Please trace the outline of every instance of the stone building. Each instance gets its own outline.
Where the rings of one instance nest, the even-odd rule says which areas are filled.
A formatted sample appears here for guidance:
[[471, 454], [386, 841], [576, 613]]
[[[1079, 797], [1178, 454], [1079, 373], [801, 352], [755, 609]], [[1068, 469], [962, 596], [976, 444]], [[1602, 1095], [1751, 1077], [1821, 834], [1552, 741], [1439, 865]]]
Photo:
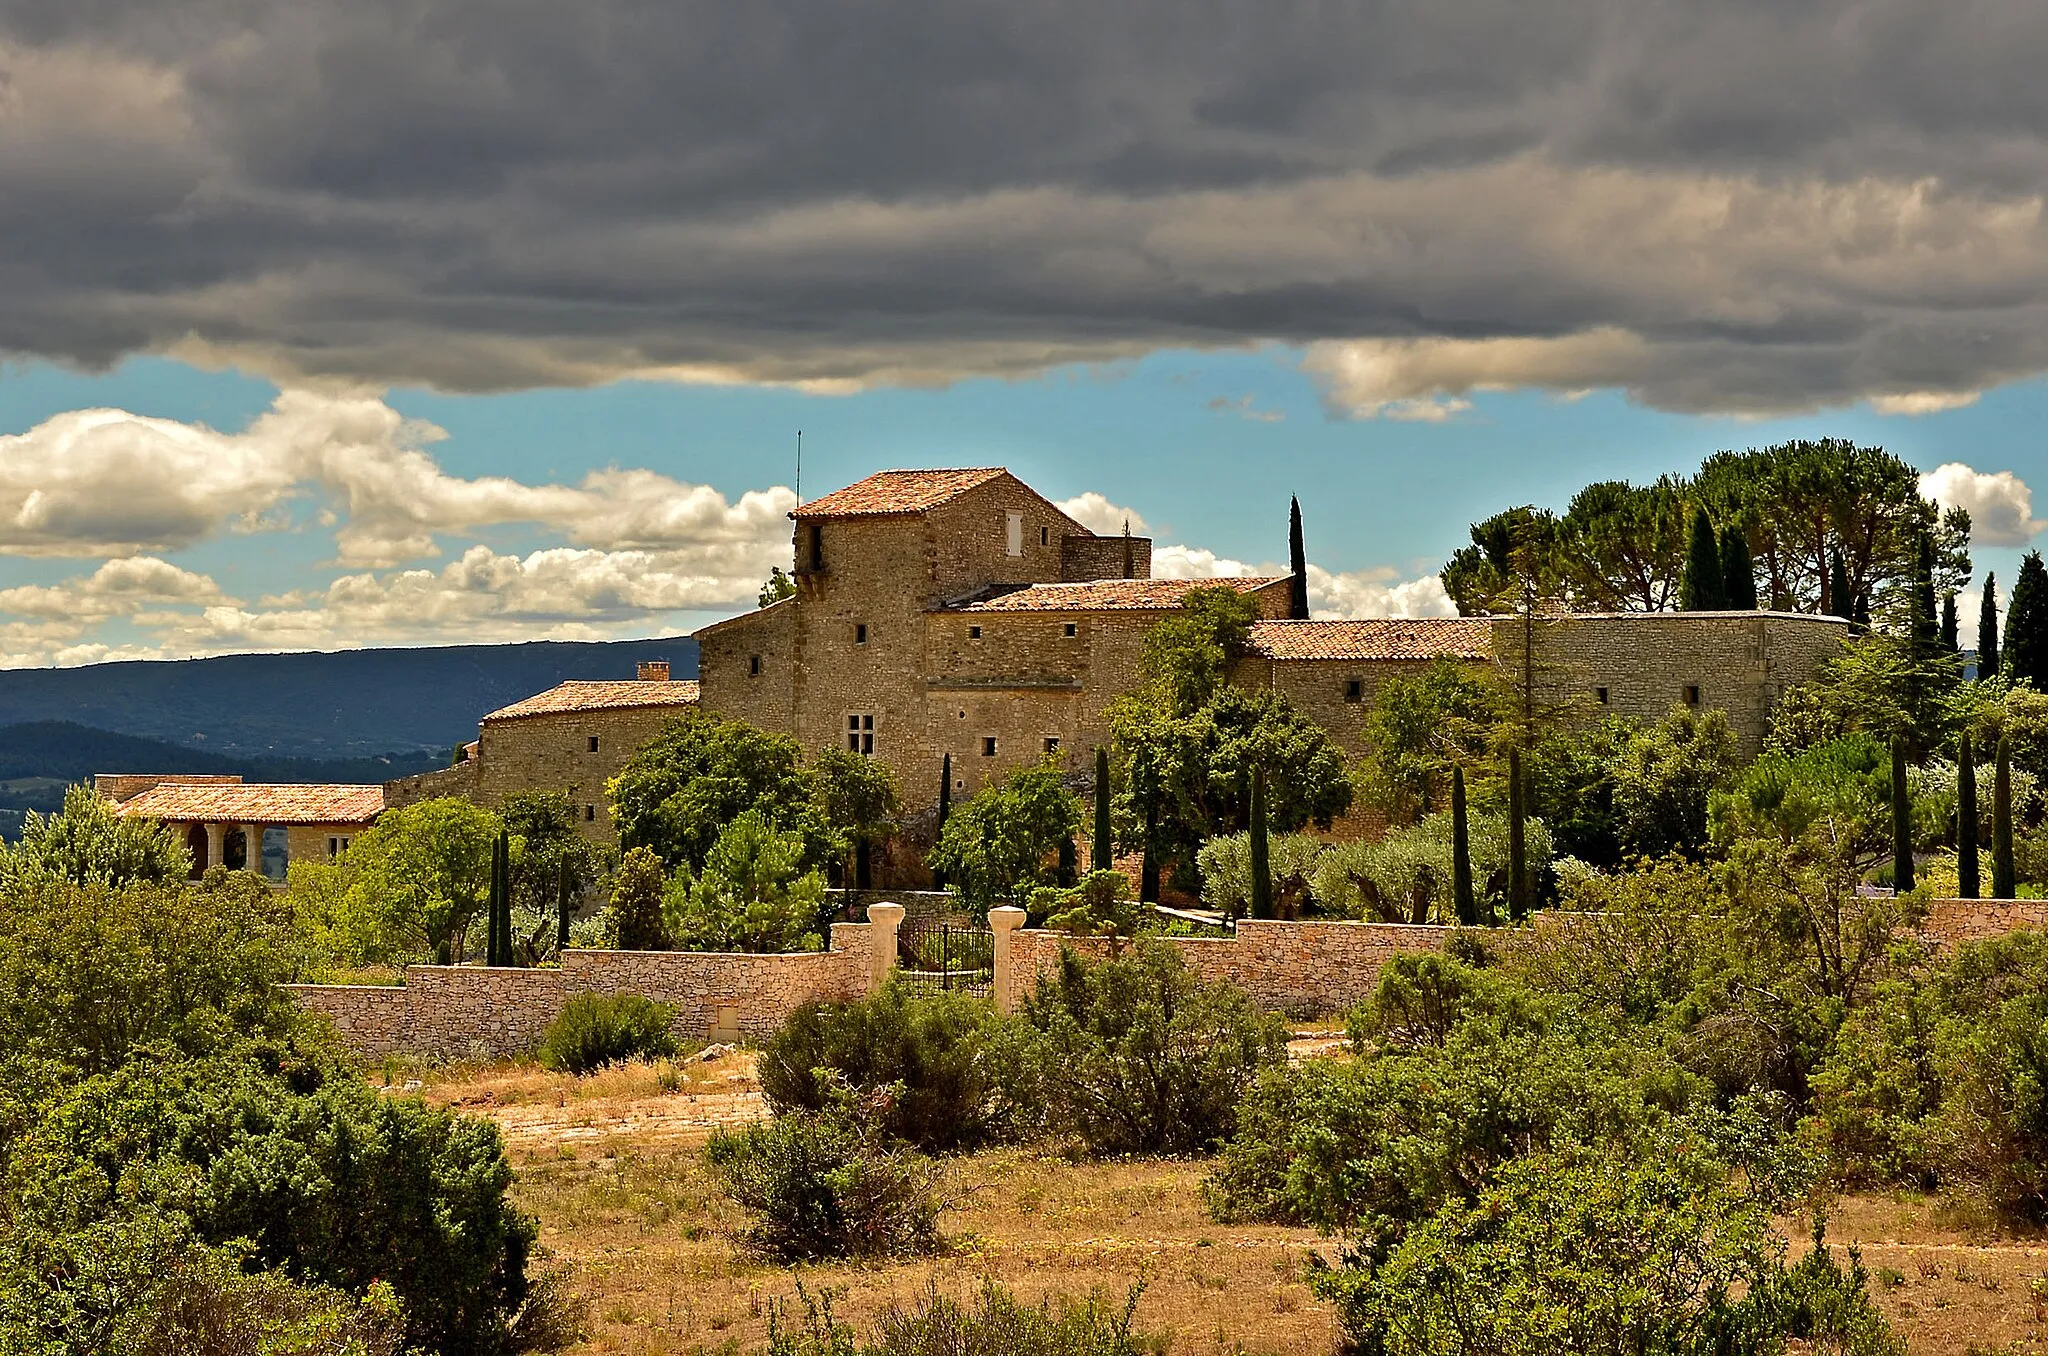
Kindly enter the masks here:
[[1654, 720], [1681, 704], [1725, 710], [1746, 750], [1760, 745], [1777, 693], [1809, 677], [1847, 632], [1840, 619], [1759, 612], [1342, 621], [1288, 620], [1288, 578], [1153, 580], [1149, 540], [1094, 534], [1003, 469], [886, 471], [798, 507], [794, 517], [795, 596], [699, 630], [701, 699], [707, 708], [796, 736], [806, 748], [847, 747], [888, 761], [910, 807], [934, 801], [943, 757], [952, 755], [955, 794], [969, 794], [1008, 771], [1051, 755], [1082, 772], [1105, 735], [1104, 707], [1134, 683], [1145, 633], [1197, 586], [1220, 585], [1246, 592], [1261, 614], [1236, 679], [1280, 691], [1354, 753], [1375, 692], [1393, 675], [1416, 671], [1440, 655], [1495, 666], [1548, 717], [1591, 718], [1610, 712]]
[[666, 661], [641, 662], [636, 680], [572, 681], [482, 716], [477, 740], [463, 748], [463, 759], [449, 768], [388, 782], [383, 789], [389, 804], [399, 806], [445, 796], [460, 796], [495, 810], [521, 791], [558, 791], [568, 794], [581, 830], [596, 842], [616, 842], [616, 832], [603, 786], [620, 771], [635, 750], [659, 732], [681, 709], [697, 702], [698, 682], [671, 679]]
[[346, 852], [355, 836], [370, 826], [386, 806], [382, 786], [342, 784], [247, 784], [237, 775], [153, 775], [103, 774], [95, 777], [95, 790], [123, 816], [139, 816], [161, 821], [185, 838], [195, 879], [216, 863], [232, 870], [253, 870], [281, 883], [291, 861], [332, 859]]

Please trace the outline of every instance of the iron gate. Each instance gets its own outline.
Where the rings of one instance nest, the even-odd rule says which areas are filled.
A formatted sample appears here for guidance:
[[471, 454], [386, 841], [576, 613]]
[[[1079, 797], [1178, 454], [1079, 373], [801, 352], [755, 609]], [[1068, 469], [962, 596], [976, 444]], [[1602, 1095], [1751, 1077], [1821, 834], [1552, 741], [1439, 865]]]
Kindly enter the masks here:
[[994, 971], [994, 941], [992, 932], [984, 927], [934, 918], [903, 921], [898, 934], [898, 973], [901, 980], [919, 986], [986, 996], [992, 994]]

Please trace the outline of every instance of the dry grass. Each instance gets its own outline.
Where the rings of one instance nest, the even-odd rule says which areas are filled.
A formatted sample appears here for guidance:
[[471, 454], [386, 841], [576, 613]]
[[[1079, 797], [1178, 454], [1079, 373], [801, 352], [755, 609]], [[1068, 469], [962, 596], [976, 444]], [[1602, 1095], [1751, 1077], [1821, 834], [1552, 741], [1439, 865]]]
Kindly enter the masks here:
[[[760, 1264], [727, 1241], [742, 1221], [702, 1162], [699, 1147], [715, 1127], [765, 1115], [746, 1054], [713, 1060], [621, 1065], [579, 1080], [520, 1065], [444, 1071], [422, 1089], [431, 1099], [498, 1119], [517, 1169], [516, 1195], [542, 1222], [544, 1245], [576, 1264], [579, 1288], [592, 1299], [592, 1337], [579, 1351], [645, 1356], [752, 1352], [764, 1342], [769, 1306], [793, 1298], [797, 1284], [843, 1290], [838, 1313], [860, 1327], [890, 1303], [908, 1302], [929, 1284], [964, 1296], [990, 1276], [1027, 1297], [1100, 1291], [1117, 1299], [1142, 1282], [1139, 1323], [1187, 1355], [1329, 1356], [1337, 1339], [1334, 1317], [1302, 1284], [1303, 1259], [1331, 1246], [1308, 1230], [1217, 1225], [1207, 1217], [1199, 1193], [1207, 1162], [1074, 1163], [1020, 1150], [990, 1151], [949, 1162], [955, 1206], [943, 1222], [952, 1249], [937, 1259], [875, 1267], [817, 1266], [795, 1271]], [[1827, 1236], [1837, 1250], [1858, 1242], [1879, 1302], [1918, 1356], [2048, 1353], [2048, 1308], [2037, 1306], [2032, 1283], [2048, 1273], [2048, 1240], [2000, 1238], [1967, 1226], [1931, 1199], [1859, 1196], [1835, 1203]], [[1809, 1225], [1795, 1218], [1784, 1228], [1802, 1249]]]

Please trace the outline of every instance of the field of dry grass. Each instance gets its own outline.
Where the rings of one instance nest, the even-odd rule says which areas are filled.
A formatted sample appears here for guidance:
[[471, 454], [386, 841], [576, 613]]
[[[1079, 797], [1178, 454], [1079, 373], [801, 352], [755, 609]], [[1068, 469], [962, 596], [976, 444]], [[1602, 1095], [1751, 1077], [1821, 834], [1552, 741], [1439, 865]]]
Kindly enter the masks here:
[[[579, 1351], [646, 1356], [752, 1352], [765, 1341], [770, 1307], [793, 1300], [797, 1286], [842, 1291], [838, 1313], [858, 1325], [892, 1302], [908, 1301], [930, 1284], [964, 1297], [989, 1276], [1025, 1295], [1101, 1293], [1117, 1302], [1140, 1284], [1139, 1325], [1187, 1356], [1327, 1356], [1335, 1344], [1335, 1321], [1301, 1280], [1305, 1258], [1332, 1246], [1309, 1230], [1217, 1225], [1206, 1215], [1199, 1192], [1207, 1162], [1076, 1163], [1021, 1150], [985, 1151], [950, 1163], [953, 1206], [942, 1225], [952, 1245], [944, 1257], [881, 1267], [817, 1266], [795, 1271], [761, 1264], [735, 1249], [727, 1237], [741, 1222], [701, 1160], [700, 1147], [714, 1128], [765, 1115], [746, 1054], [619, 1067], [580, 1080], [521, 1065], [454, 1071], [424, 1077], [427, 1097], [499, 1121], [517, 1170], [517, 1198], [541, 1219], [545, 1246], [575, 1264], [579, 1289], [592, 1300], [592, 1336]], [[2048, 1310], [2036, 1303], [2034, 1283], [2048, 1274], [2048, 1240], [2003, 1238], [1965, 1228], [1930, 1200], [1859, 1196], [1834, 1205], [1828, 1237], [1837, 1248], [1858, 1241], [1878, 1298], [1915, 1353], [1937, 1356], [2048, 1352]], [[1806, 1222], [1786, 1220], [1786, 1233], [1803, 1244]]]

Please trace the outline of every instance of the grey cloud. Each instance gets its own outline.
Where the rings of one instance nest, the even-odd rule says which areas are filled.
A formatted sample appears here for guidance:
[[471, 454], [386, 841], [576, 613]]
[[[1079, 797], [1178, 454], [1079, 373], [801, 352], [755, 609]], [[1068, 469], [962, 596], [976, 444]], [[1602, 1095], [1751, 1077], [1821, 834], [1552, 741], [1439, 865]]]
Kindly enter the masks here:
[[[2048, 10], [2024, 0], [1832, 0], [1704, 6], [1675, 0], [1393, 0], [1350, 6], [1282, 2], [964, 5], [933, 0], [756, 4], [413, 0], [0, 0], [0, 349], [96, 365], [139, 349], [242, 362], [276, 374], [486, 389], [647, 373], [692, 380], [935, 382], [1190, 344], [1632, 339], [1568, 375], [1677, 409], [1785, 409], [1868, 396], [1945, 398], [2048, 368], [2048, 252], [2040, 199], [2048, 180]], [[1456, 382], [1378, 401], [1456, 399]]]

